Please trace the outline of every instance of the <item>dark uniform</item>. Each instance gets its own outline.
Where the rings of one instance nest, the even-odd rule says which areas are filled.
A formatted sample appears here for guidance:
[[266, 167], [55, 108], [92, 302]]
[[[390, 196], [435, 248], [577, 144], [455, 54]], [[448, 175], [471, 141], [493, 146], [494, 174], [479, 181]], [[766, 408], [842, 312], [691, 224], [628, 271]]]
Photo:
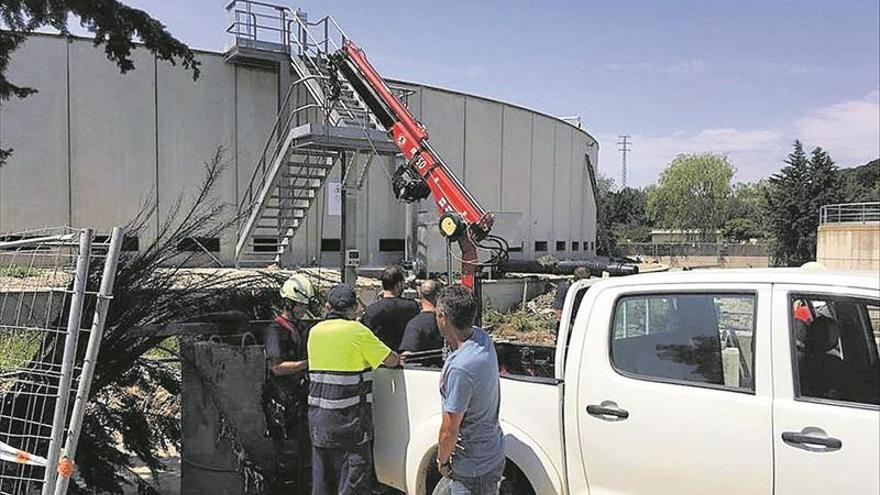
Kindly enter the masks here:
[[[307, 403], [308, 393], [308, 375], [306, 371], [294, 374], [277, 376], [269, 370], [267, 376], [267, 381], [263, 394], [263, 401], [268, 433], [273, 440], [275, 451], [275, 469], [273, 482], [269, 484], [269, 494], [289, 495], [307, 493], [310, 480], [310, 445], [308, 431]], [[301, 361], [307, 359], [308, 328], [302, 321], [289, 321], [279, 316], [267, 327], [265, 344], [267, 360], [274, 364], [285, 361]]]
[[309, 335], [308, 348], [310, 359], [309, 426], [313, 445], [312, 495], [358, 495], [369, 494], [374, 486], [374, 471], [372, 453], [373, 428], [372, 423], [372, 369], [378, 367], [391, 352], [366, 326], [331, 312], [326, 320], [314, 326]]
[[420, 305], [414, 300], [398, 296], [381, 298], [366, 308], [361, 322], [367, 327], [387, 346], [393, 350], [397, 350], [400, 346], [407, 323], [420, 312]]

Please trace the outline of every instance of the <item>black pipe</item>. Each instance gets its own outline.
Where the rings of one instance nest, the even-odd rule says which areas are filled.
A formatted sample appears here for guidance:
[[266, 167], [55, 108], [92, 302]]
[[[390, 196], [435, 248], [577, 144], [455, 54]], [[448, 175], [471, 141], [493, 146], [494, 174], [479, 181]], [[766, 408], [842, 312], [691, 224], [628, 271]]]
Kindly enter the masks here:
[[537, 260], [508, 260], [501, 268], [504, 272], [572, 275], [576, 268], [583, 267], [588, 269], [591, 275], [601, 276], [603, 272], [607, 272], [612, 276], [636, 275], [639, 271], [638, 266], [626, 262], [600, 258], [589, 260], [558, 260], [548, 257]]

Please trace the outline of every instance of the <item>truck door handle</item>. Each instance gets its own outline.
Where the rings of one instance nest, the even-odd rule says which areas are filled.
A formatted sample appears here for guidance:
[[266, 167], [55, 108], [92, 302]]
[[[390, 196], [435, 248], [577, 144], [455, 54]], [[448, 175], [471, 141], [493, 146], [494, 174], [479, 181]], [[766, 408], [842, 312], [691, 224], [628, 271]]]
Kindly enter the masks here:
[[838, 438], [824, 437], [819, 437], [799, 432], [783, 432], [782, 437], [783, 441], [790, 444], [809, 446], [822, 446], [829, 450], [838, 450], [842, 448], [842, 443]]
[[609, 419], [608, 416], [616, 417], [618, 421], [627, 419], [629, 415], [628, 411], [614, 407], [609, 407], [601, 405], [592, 404], [587, 406], [586, 409], [587, 413], [593, 416], [603, 419]]

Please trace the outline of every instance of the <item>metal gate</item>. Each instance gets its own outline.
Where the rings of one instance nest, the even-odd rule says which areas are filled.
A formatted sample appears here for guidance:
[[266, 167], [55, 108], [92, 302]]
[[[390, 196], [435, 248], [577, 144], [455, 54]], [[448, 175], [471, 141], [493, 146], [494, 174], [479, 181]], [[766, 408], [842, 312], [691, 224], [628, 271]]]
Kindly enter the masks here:
[[67, 488], [110, 299], [123, 235], [121, 229], [115, 227], [110, 236], [96, 236], [92, 230], [63, 227], [14, 233], [0, 237], [0, 448], [0, 491], [1, 495], [64, 494]]

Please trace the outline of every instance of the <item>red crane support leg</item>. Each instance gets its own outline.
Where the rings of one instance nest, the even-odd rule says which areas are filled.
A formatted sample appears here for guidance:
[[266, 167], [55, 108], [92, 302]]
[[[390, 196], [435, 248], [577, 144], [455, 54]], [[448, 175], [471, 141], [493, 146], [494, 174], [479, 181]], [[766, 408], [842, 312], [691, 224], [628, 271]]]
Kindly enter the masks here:
[[469, 289], [473, 291], [475, 284], [475, 279], [476, 263], [478, 258], [476, 246], [470, 238], [467, 232], [460, 237], [458, 241], [461, 252], [461, 284]]

